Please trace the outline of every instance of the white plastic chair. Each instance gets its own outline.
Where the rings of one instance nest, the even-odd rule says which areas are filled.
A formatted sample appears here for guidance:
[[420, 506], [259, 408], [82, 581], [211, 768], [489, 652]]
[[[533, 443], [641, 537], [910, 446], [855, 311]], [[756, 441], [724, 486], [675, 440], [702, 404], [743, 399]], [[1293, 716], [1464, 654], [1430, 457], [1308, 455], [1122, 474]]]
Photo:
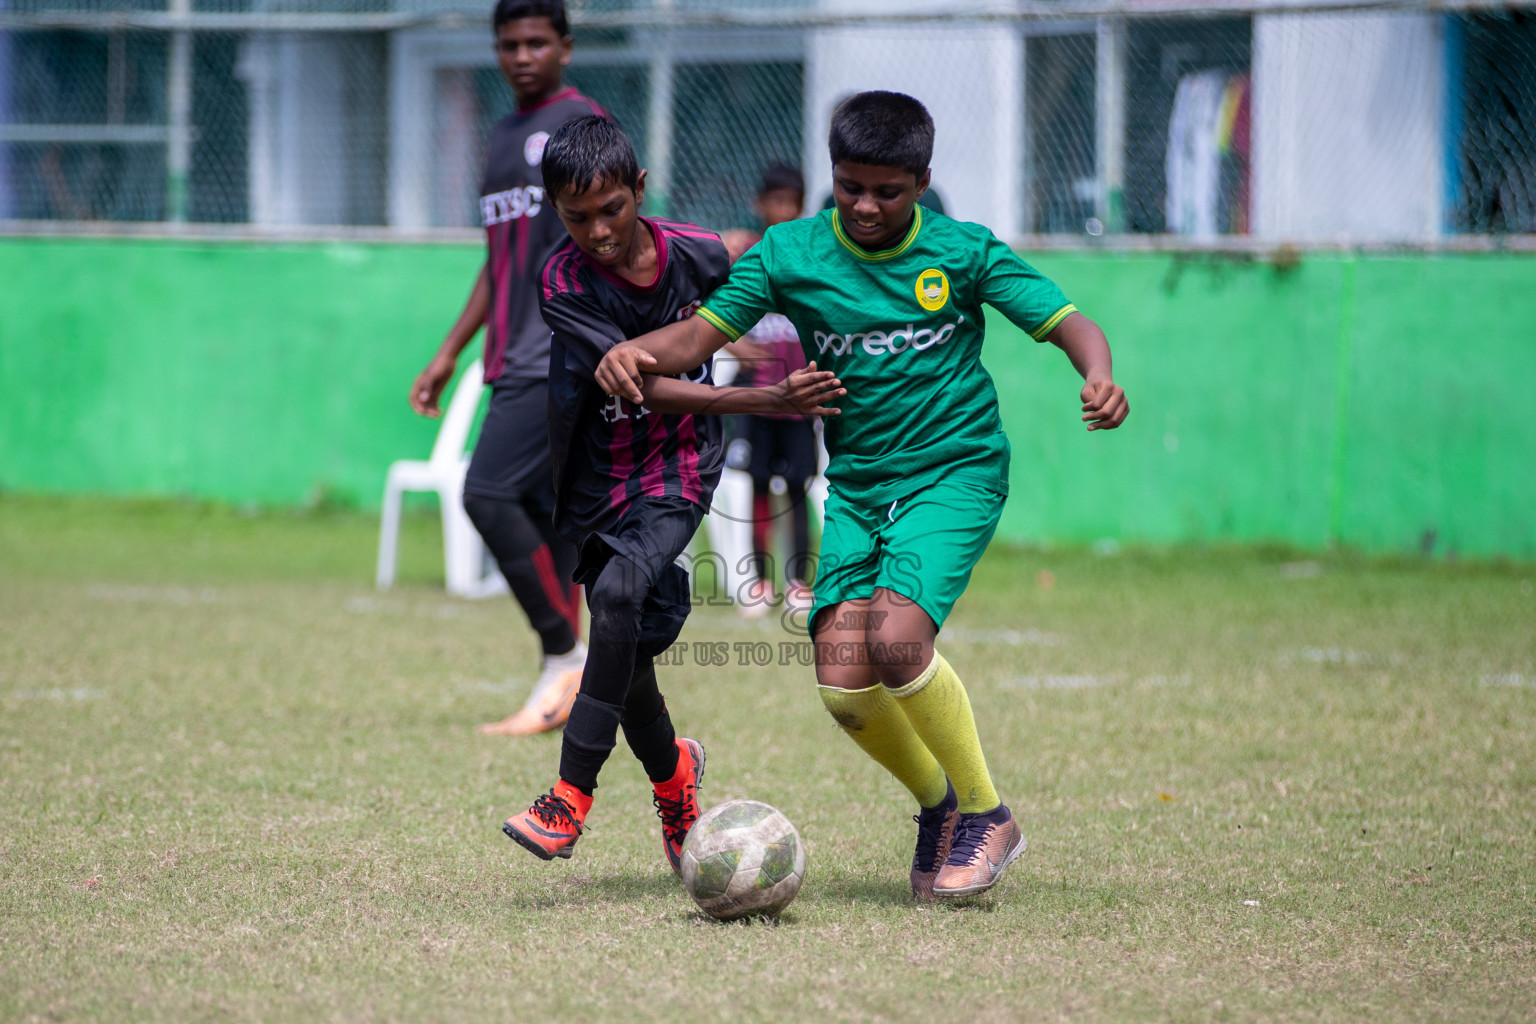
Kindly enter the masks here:
[[385, 484], [376, 575], [377, 588], [386, 589], [392, 585], [396, 570], [402, 496], [404, 492], [436, 492], [439, 497], [443, 531], [446, 590], [454, 596], [476, 598], [506, 592], [508, 586], [490, 559], [483, 542], [463, 508], [462, 497], [463, 484], [469, 460], [465, 450], [478, 408], [483, 388], [481, 361], [477, 359], [462, 373], [445, 413], [428, 460], [398, 460], [389, 466]]

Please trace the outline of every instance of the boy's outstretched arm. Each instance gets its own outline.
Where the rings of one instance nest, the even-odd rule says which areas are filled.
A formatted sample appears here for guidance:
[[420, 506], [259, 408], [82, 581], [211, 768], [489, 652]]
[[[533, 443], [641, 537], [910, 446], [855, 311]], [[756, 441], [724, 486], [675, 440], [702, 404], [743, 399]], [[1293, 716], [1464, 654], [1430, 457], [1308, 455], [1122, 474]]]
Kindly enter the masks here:
[[1078, 312], [1073, 312], [1045, 337], [1062, 350], [1086, 381], [1081, 393], [1083, 421], [1088, 423], [1088, 430], [1116, 429], [1129, 413], [1129, 405], [1122, 388], [1113, 382], [1111, 353], [1105, 334], [1095, 322]]
[[641, 388], [643, 374], [668, 376], [692, 370], [733, 339], [700, 316], [692, 316], [614, 346], [604, 355], [594, 374], [596, 380], [606, 393], [625, 398], [638, 404], [644, 404]]
[[779, 384], [763, 387], [722, 387], [646, 374], [642, 375], [641, 391], [645, 408], [658, 413], [731, 414], [796, 414], [810, 416], [838, 415], [840, 411], [827, 404], [848, 393], [831, 371], [819, 371], [813, 361], [804, 369], [795, 371]]

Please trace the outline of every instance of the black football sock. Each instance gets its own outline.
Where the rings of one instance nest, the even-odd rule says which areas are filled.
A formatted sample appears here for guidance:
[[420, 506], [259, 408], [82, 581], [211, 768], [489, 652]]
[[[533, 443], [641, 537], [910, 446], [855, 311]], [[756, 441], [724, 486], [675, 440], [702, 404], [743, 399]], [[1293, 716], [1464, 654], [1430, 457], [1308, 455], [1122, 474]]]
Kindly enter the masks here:
[[679, 756], [674, 727], [669, 714], [663, 705], [661, 712], [647, 725], [640, 727], [624, 724], [625, 738], [632, 751], [641, 763], [651, 783], [665, 783], [675, 775]]
[[627, 698], [621, 723], [627, 743], [653, 783], [661, 783], [670, 780], [676, 772], [678, 757], [675, 732], [663, 698], [658, 688], [651, 659], [638, 659]]
[[622, 706], [601, 701], [580, 692], [576, 698], [563, 732], [559, 772], [560, 778], [590, 796], [596, 788], [598, 776], [616, 743], [618, 730], [624, 711]]

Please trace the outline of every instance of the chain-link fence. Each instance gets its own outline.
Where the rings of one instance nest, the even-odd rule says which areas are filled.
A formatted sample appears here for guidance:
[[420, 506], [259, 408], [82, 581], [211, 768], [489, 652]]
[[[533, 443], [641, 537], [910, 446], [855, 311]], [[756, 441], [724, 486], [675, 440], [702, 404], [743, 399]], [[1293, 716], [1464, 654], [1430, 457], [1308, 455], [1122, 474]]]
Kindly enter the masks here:
[[[652, 195], [672, 215], [720, 228], [751, 223], [751, 199], [762, 166], [775, 161], [804, 166], [814, 208], [830, 189], [823, 141], [831, 107], [860, 88], [897, 88], [923, 98], [939, 124], [933, 183], [947, 211], [1011, 237], [1177, 236], [1176, 241], [1451, 244], [1460, 237], [1536, 232], [1536, 8], [1464, 0], [1429, 2], [1101, 0], [934, 5], [889, 1], [596, 0], [571, 4], [577, 51], [568, 79], [615, 114], [651, 170]], [[483, 146], [494, 121], [512, 109], [490, 47], [489, 4], [455, 0], [0, 0], [0, 221], [244, 223], [262, 228], [372, 226], [406, 232], [475, 227]]]

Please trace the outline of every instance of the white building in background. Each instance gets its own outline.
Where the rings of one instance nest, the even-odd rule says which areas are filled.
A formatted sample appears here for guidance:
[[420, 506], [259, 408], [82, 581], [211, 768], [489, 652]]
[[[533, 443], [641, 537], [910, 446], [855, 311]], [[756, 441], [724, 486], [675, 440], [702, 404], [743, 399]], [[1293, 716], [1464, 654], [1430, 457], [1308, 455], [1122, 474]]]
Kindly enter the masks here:
[[[790, 11], [774, 31], [689, 30], [636, 33], [627, 45], [578, 47], [576, 72], [602, 65], [633, 67], [649, 82], [643, 115], [620, 119], [637, 133], [661, 193], [673, 190], [678, 153], [694, 144], [695, 121], [678, 102], [678, 69], [705, 61], [753, 65], [799, 63], [801, 72], [799, 153], [812, 206], [831, 191], [825, 139], [832, 109], [846, 94], [873, 87], [909, 92], [928, 104], [938, 124], [933, 181], [951, 215], [984, 223], [1006, 239], [1037, 232], [1176, 231], [1182, 225], [1164, 212], [1172, 166], [1165, 166], [1176, 79], [1250, 75], [1252, 150], [1243, 181], [1247, 194], [1241, 218], [1254, 236], [1303, 242], [1429, 241], [1445, 231], [1448, 157], [1458, 140], [1447, 137], [1445, 17], [1431, 14], [1228, 14], [1222, 24], [1237, 26], [1243, 45], [1218, 46], [1205, 19], [1111, 19], [1031, 22], [899, 20], [903, 14], [931, 15], [928, 0], [822, 0], [799, 9], [850, 15], [850, 21], [795, 29]], [[389, 223], [404, 228], [468, 223], [443, 196], [473, 187], [474, 174], [455, 167], [476, 152], [463, 69], [494, 67], [479, 32], [397, 32], [391, 48]], [[1236, 187], [1230, 170], [1201, 163], [1228, 159], [1206, 144], [1193, 146], [1174, 185], [1194, 189], [1188, 232], [1207, 239], [1239, 219], [1203, 208]], [[1083, 61], [1091, 84], [1074, 115], [1047, 126], [1035, 124], [1040, 99], [1026, 90], [1030, 62]], [[1149, 120], [1143, 87], [1151, 66], [1168, 100]], [[1048, 150], [1073, 151], [1077, 170], [1065, 172]], [[764, 144], [754, 125], [742, 124], [744, 145]], [[746, 195], [753, 175], [743, 172], [737, 185]], [[1056, 197], [1054, 216], [1043, 209], [1046, 193]]]
[[1434, 14], [1350, 14], [1256, 15], [1253, 28], [1254, 234], [1272, 238], [1358, 242], [1431, 240], [1444, 231], [1447, 153], [1456, 140], [1446, 138], [1447, 72], [1445, 18]]
[[[587, 17], [570, 80], [617, 114], [650, 168], [657, 201], [670, 212], [724, 228], [748, 218], [761, 166], [771, 161], [799, 161], [813, 207], [830, 191], [825, 139], [834, 104], [853, 91], [878, 87], [913, 93], [933, 110], [938, 128], [933, 181], [951, 215], [984, 223], [1004, 238], [1041, 234], [1250, 233], [1265, 241], [1430, 241], [1448, 231], [1536, 231], [1536, 27], [1497, 13], [1276, 13], [1284, 0], [1198, 17], [1006, 20], [1010, 4], [959, 0], [940, 10], [930, 0], [595, 0], [576, 6]], [[483, 11], [467, 27], [346, 23], [271, 31], [256, 13], [218, 31], [191, 31], [195, 58], [190, 63], [191, 103], [165, 80], [167, 33], [146, 25], [90, 37], [107, 39], [101, 58], [80, 41], [89, 36], [47, 25], [43, 14], [10, 15], [0, 0], [0, 214], [23, 218], [143, 219], [166, 216], [176, 194], [175, 139], [193, 139], [187, 217], [263, 226], [383, 225], [405, 231], [473, 227], [484, 134], [511, 99], [499, 83]], [[471, 10], [462, 0], [395, 0], [394, 11]], [[724, 11], [749, 26], [699, 21], [694, 15]], [[103, 109], [73, 110], [77, 96], [100, 92]]]
[[382, 39], [347, 33], [253, 32], [241, 41], [235, 73], [245, 85], [248, 108], [247, 156], [250, 223], [261, 225], [378, 224], [382, 219], [382, 159], [388, 104], [383, 66], [386, 51]]
[[[860, 90], [881, 89], [908, 93], [927, 105], [937, 125], [931, 178], [951, 217], [986, 224], [1005, 239], [1023, 233], [1024, 162], [1023, 157], [1023, 38], [1016, 28], [994, 25], [917, 23], [834, 27], [809, 31], [806, 48], [803, 154], [808, 191], [813, 203], [831, 191], [831, 170], [826, 150], [831, 113], [841, 99]], [[832, 0], [840, 9], [879, 14], [903, 10], [932, 11], [926, 0]]]
[[250, 222], [263, 225], [346, 224], [343, 194], [348, 179], [333, 170], [345, 166], [342, 145], [347, 125], [342, 97], [342, 62], [338, 38], [314, 34], [286, 33], [253, 33], [242, 42], [237, 73], [246, 85], [249, 106], [248, 159]]
[[[625, 45], [578, 45], [574, 78], [597, 67], [628, 67], [644, 73], [650, 86], [643, 117], [619, 118], [631, 130], [638, 128], [653, 190], [675, 191], [680, 151], [696, 144], [694, 123], [679, 105], [678, 77], [692, 65], [727, 63], [741, 68], [798, 65], [797, 139], [770, 140], [756, 123], [741, 124], [742, 145], [762, 150], [746, 159], [749, 165], [795, 156], [805, 170], [809, 202], [814, 205], [831, 191], [825, 139], [835, 103], [854, 92], [875, 87], [909, 92], [929, 105], [939, 125], [933, 177], [952, 215], [993, 225], [1005, 237], [1017, 236], [1022, 226], [1022, 38], [1012, 27], [886, 23], [876, 26], [758, 31], [684, 30], [668, 34], [641, 32]], [[391, 46], [389, 223], [404, 228], [466, 223], [444, 208], [444, 191], [473, 188], [477, 176], [455, 165], [477, 151], [466, 135], [477, 131], [468, 70], [495, 67], [485, 33], [426, 29], [395, 33]], [[888, 14], [929, 9], [919, 0], [854, 0], [867, 13]], [[748, 196], [756, 175], [750, 172], [739, 184]], [[593, 90], [594, 98], [613, 106], [615, 99]]]

